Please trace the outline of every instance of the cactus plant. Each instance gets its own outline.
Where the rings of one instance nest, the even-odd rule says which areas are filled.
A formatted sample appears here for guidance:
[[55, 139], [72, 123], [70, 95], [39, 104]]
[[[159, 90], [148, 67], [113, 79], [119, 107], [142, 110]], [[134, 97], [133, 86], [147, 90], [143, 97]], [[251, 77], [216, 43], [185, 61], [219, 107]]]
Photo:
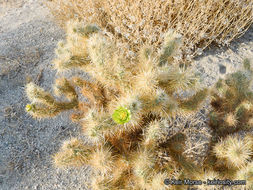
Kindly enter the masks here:
[[[179, 115], [183, 116], [198, 110], [209, 93], [208, 89], [202, 88], [198, 79], [198, 74], [192, 71], [190, 67], [185, 67], [176, 63], [173, 56], [180, 45], [180, 36], [171, 29], [166, 33], [164, 43], [161, 47], [161, 51], [156, 52], [150, 47], [144, 44], [139, 53], [138, 60], [126, 58], [118, 45], [104, 35], [95, 24], [86, 24], [75, 21], [69, 21], [66, 40], [59, 42], [56, 50], [57, 58], [53, 60], [53, 64], [59, 73], [74, 69], [78, 69], [91, 75], [90, 80], [75, 76], [71, 78], [60, 78], [56, 80], [54, 87], [54, 95], [46, 91], [33, 83], [27, 84], [26, 89], [27, 98], [32, 102], [26, 106], [25, 110], [35, 118], [48, 118], [56, 116], [64, 111], [74, 110], [70, 118], [75, 122], [82, 124], [84, 134], [91, 143], [86, 144], [77, 138], [73, 138], [64, 142], [58, 153], [53, 156], [54, 164], [59, 167], [79, 167], [86, 164], [91, 166], [94, 172], [90, 187], [95, 190], [108, 189], [112, 190], [125, 189], [155, 190], [172, 189], [187, 189], [187, 185], [177, 186], [165, 186], [164, 179], [169, 178], [205, 180], [215, 178], [226, 178], [246, 180], [252, 180], [253, 137], [248, 133], [243, 137], [236, 133], [241, 130], [247, 131], [253, 125], [253, 94], [250, 89], [252, 74], [251, 64], [249, 60], [244, 60], [244, 70], [228, 75], [225, 80], [219, 80], [211, 92], [212, 97], [211, 104], [213, 108], [209, 115], [210, 119], [209, 125], [213, 130], [213, 136], [204, 164], [197, 166], [185, 154], [186, 134], [179, 132], [169, 136], [167, 131], [172, 120], [176, 120]], [[182, 97], [178, 93], [189, 89], [195, 91], [195, 94]], [[212, 189], [211, 185], [196, 186], [201, 189]], [[82, 101], [81, 96], [87, 97], [87, 101]], [[249, 182], [247, 188], [251, 188], [253, 183]]]
[[252, 67], [249, 59], [245, 59], [243, 63], [243, 69], [231, 74], [227, 75], [225, 79], [220, 79], [215, 85], [211, 92], [212, 97], [211, 102], [212, 109], [209, 114], [209, 125], [213, 130], [212, 139], [209, 145], [209, 152], [206, 157], [203, 167], [206, 171], [212, 171], [218, 174], [218, 178], [223, 179], [246, 180], [246, 186], [235, 186], [235, 189], [244, 188], [251, 189], [252, 185], [251, 181], [247, 181], [251, 179], [251, 166], [253, 155], [253, 138], [250, 130], [252, 126], [251, 122], [252, 118], [252, 94], [251, 88], [252, 74]]
[[[220, 79], [211, 90], [211, 109], [209, 113], [209, 126], [213, 129], [212, 136], [204, 162], [196, 168], [195, 164], [190, 164], [184, 157], [182, 154], [177, 154], [175, 159], [175, 155], [172, 153], [177, 153], [183, 146], [177, 139], [172, 138], [174, 145], [172, 149], [170, 149], [170, 156], [174, 157], [175, 160], [180, 159], [178, 162], [183, 169], [184, 167], [183, 173], [180, 174], [179, 178], [182, 179], [200, 180], [207, 184], [198, 185], [194, 185], [193, 188], [201, 189], [205, 190], [217, 188], [218, 189], [226, 188], [231, 189], [244, 189], [248, 190], [252, 189], [252, 172], [253, 148], [252, 127], [252, 90], [251, 92], [252, 70], [250, 59], [245, 59], [243, 63], [243, 69], [231, 74], [227, 75], [225, 79]], [[237, 180], [245, 180], [240, 182], [247, 184], [229, 186], [225, 185], [208, 185], [207, 183], [207, 179], [211, 180], [215, 179], [226, 180], [224, 179]], [[181, 186], [175, 189], [187, 189], [187, 186]]]
[[250, 89], [250, 87], [253, 75], [252, 70], [249, 59], [245, 59], [243, 65], [244, 65], [244, 69], [231, 74], [224, 80], [221, 79], [217, 82], [216, 87], [212, 92], [212, 98], [211, 104], [213, 109], [210, 114], [210, 125], [216, 133], [220, 136], [225, 136], [240, 130], [247, 130], [252, 127], [252, 123], [251, 123], [253, 115], [252, 116], [253, 106], [253, 93]]
[[[73, 21], [68, 23], [68, 27], [66, 42], [60, 42], [56, 51], [58, 57], [52, 62], [59, 73], [77, 68], [91, 75], [91, 82], [78, 77], [57, 79], [54, 87], [56, 96], [64, 95], [68, 101], [58, 101], [56, 97], [32, 83], [28, 84], [26, 88], [27, 95], [32, 103], [27, 105], [26, 111], [36, 118], [53, 117], [63, 111], [71, 109], [75, 110], [71, 117], [73, 121], [79, 121], [83, 126], [83, 132], [94, 145], [86, 145], [76, 139], [65, 142], [59, 152], [54, 155], [55, 164], [62, 167], [77, 166], [88, 163], [94, 170], [94, 179], [91, 184], [93, 189], [155, 189], [158, 185], [160, 190], [167, 188], [163, 183], [164, 178], [175, 172], [173, 168], [174, 163], [179, 162], [178, 166], [191, 170], [194, 166], [182, 155], [185, 138], [183, 134], [178, 134], [170, 140], [166, 136], [166, 123], [178, 114], [187, 114], [198, 109], [208, 93], [208, 89], [200, 89], [197, 75], [190, 68], [186, 69], [172, 62], [172, 57], [180, 44], [180, 36], [171, 30], [166, 35], [165, 42], [160, 52], [153, 52], [151, 47], [144, 46], [140, 52], [139, 60], [134, 62], [124, 57], [119, 47], [107, 38], [96, 25], [86, 25], [80, 22]], [[171, 155], [173, 163], [163, 168], [159, 163], [159, 152], [165, 151]], [[182, 98], [174, 93], [188, 89], [197, 90], [193, 96]], [[82, 102], [80, 98], [81, 94], [87, 98], [88, 102]], [[77, 88], [81, 89], [81, 93], [77, 92]]]

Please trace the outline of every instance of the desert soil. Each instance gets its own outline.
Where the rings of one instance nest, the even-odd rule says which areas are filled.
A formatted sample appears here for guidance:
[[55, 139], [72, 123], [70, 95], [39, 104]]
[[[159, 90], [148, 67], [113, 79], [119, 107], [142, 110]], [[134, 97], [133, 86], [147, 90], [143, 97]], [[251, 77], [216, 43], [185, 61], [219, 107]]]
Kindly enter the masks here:
[[[90, 168], [86, 167], [78, 169], [70, 169], [64, 170], [55, 168], [52, 163], [52, 156], [59, 148], [64, 140], [80, 134], [80, 127], [68, 120], [68, 113], [65, 113], [53, 119], [36, 121], [27, 114], [24, 110], [25, 106], [28, 102], [24, 91], [24, 87], [27, 82], [32, 81], [41, 86], [49, 90], [54, 81], [56, 74], [50, 63], [54, 57], [54, 49], [58, 41], [64, 38], [64, 31], [54, 23], [53, 19], [48, 10], [40, 1], [24, 0], [0, 0], [0, 189], [3, 190], [70, 190], [87, 189], [87, 182], [89, 178]], [[212, 85], [219, 77], [223, 77], [225, 73], [230, 73], [240, 68], [244, 57], [253, 58], [253, 27], [251, 27], [246, 34], [236, 40], [228, 47], [219, 48], [214, 46], [204, 51], [202, 55], [195, 58], [194, 65], [202, 75], [204, 84], [208, 86]]]

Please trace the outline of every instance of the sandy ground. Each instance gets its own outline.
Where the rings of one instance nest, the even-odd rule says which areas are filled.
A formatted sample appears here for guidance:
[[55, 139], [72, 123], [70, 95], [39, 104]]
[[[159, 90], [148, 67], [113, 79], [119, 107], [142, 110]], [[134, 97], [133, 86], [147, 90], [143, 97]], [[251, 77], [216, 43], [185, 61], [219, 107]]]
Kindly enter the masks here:
[[[49, 90], [56, 75], [55, 71], [51, 69], [50, 63], [54, 56], [54, 49], [58, 40], [64, 38], [64, 32], [54, 23], [46, 7], [39, 1], [25, 0], [27, 1], [17, 1], [0, 0], [0, 190], [21, 190], [25, 189], [34, 190], [70, 190], [87, 189], [87, 181], [90, 168], [86, 167], [78, 169], [61, 170], [55, 168], [52, 164], [52, 154], [56, 153], [60, 146], [62, 141], [71, 137], [80, 134], [80, 128], [68, 120], [68, 114], [66, 113], [54, 119], [37, 121], [33, 119], [25, 113], [24, 108], [28, 101], [24, 93], [24, 87], [27, 82], [32, 81]], [[251, 27], [247, 33], [242, 37], [234, 41], [229, 48], [222, 48], [212, 47], [197, 58], [194, 64], [197, 70], [202, 73], [203, 83], [208, 86], [212, 84], [220, 77], [224, 77], [224, 72], [229, 73], [241, 67], [242, 59], [246, 57], [253, 58], [253, 27]]]
[[79, 134], [79, 127], [69, 121], [66, 114], [54, 119], [37, 121], [33, 119], [25, 113], [24, 108], [28, 101], [24, 93], [24, 86], [28, 81], [32, 80], [43, 87], [49, 89], [54, 80], [56, 73], [51, 68], [50, 63], [54, 55], [54, 49], [57, 42], [64, 37], [63, 31], [53, 23], [46, 8], [36, 1], [26, 1], [24, 4], [1, 7], [0, 26], [0, 122], [0, 190], [21, 190], [26, 189], [33, 190], [67, 190], [86, 189], [86, 183], [88, 168], [84, 168], [66, 171], [57, 169], [53, 167], [51, 157], [59, 148], [63, 140]]

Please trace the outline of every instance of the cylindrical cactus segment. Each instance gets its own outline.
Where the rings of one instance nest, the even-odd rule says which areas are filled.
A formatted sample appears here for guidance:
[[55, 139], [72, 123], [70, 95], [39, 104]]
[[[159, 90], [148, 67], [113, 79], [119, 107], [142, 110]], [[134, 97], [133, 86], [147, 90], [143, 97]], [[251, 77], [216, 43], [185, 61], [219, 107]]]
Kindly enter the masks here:
[[252, 145], [253, 145], [253, 141], [249, 140], [243, 139], [237, 136], [236, 136], [231, 135], [226, 137], [226, 138], [215, 145], [213, 150], [217, 158], [224, 160], [225, 165], [228, 167], [236, 168], [240, 168], [246, 165], [250, 159], [253, 154]]
[[162, 53], [160, 57], [159, 65], [162, 66], [170, 61], [169, 58], [173, 56], [175, 52], [177, 52], [178, 47], [180, 46], [181, 40], [181, 35], [172, 30], [169, 30], [165, 35], [163, 49]]
[[136, 153], [136, 158], [132, 161], [133, 167], [133, 171], [136, 176], [142, 178], [146, 180], [148, 180], [154, 168], [155, 164], [155, 158], [152, 152], [147, 150], [140, 150], [140, 151]]
[[29, 99], [32, 103], [41, 103], [50, 106], [54, 104], [55, 103], [55, 99], [54, 98], [50, 93], [46, 92], [46, 91], [35, 84], [31, 82], [32, 83], [27, 84], [26, 87], [26, 93]]
[[113, 164], [114, 160], [110, 148], [102, 146], [97, 148], [89, 155], [89, 164], [98, 172], [104, 175], [107, 174], [113, 170]]
[[55, 165], [59, 167], [65, 167], [74, 166], [76, 167], [81, 166], [85, 164], [88, 164], [89, 156], [91, 153], [93, 148], [90, 146], [84, 144], [79, 140], [76, 138], [72, 138], [72, 139], [65, 141], [62, 146], [59, 152], [54, 155], [53, 157]]
[[159, 139], [163, 138], [165, 131], [166, 126], [164, 125], [163, 121], [155, 120], [150, 123], [149, 124], [144, 132], [143, 146], [144, 146], [148, 149], [154, 149], [158, 144]]
[[197, 92], [197, 93], [188, 99], [184, 101], [181, 101], [180, 106], [181, 109], [187, 111], [193, 111], [198, 109], [200, 105], [207, 96], [208, 94], [208, 90], [206, 89], [204, 89]]

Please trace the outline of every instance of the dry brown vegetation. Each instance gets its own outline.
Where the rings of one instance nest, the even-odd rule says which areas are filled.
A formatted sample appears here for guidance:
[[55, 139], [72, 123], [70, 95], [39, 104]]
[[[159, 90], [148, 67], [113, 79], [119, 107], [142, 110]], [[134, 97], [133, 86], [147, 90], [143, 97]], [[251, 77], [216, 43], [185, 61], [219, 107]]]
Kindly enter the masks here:
[[19, 7], [23, 5], [24, 4], [24, 0], [0, 0], [0, 5], [6, 8], [13, 7]]
[[129, 46], [128, 48], [135, 52], [145, 43], [151, 44], [157, 48], [162, 42], [164, 32], [171, 28], [175, 29], [176, 31], [184, 36], [182, 50], [185, 53], [182, 55], [194, 56], [201, 53], [210, 43], [215, 42], [222, 45], [227, 45], [230, 41], [244, 33], [253, 22], [253, 0], [166, 0], [114, 0], [52, 0], [48, 5], [52, 12], [62, 25], [67, 20], [74, 18], [79, 18], [87, 22], [97, 23], [100, 27], [105, 29], [117, 37], [118, 41], [123, 42], [128, 42]]

